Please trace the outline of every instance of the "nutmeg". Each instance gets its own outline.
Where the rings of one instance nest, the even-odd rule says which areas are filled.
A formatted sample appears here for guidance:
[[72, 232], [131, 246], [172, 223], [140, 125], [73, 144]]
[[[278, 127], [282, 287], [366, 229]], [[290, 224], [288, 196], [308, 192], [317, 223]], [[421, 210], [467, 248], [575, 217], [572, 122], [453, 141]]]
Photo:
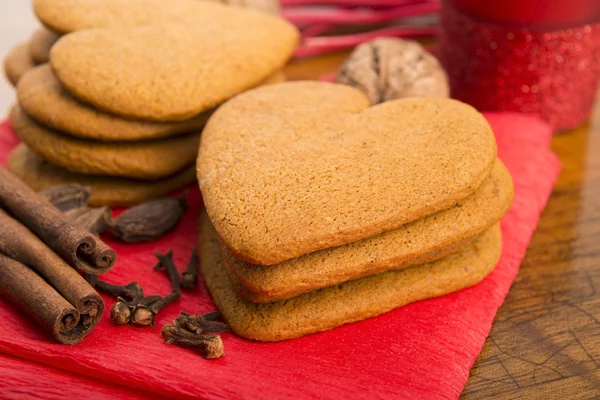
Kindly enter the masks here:
[[353, 86], [363, 91], [369, 98], [372, 104], [377, 104], [382, 102], [404, 97], [449, 97], [449, 87], [446, 73], [435, 57], [428, 52], [417, 42], [394, 38], [378, 38], [372, 41], [366, 42], [356, 47], [342, 66], [337, 75], [336, 81]]
[[263, 12], [273, 14], [280, 14], [280, 5], [278, 0], [209, 0], [214, 2], [252, 9]]

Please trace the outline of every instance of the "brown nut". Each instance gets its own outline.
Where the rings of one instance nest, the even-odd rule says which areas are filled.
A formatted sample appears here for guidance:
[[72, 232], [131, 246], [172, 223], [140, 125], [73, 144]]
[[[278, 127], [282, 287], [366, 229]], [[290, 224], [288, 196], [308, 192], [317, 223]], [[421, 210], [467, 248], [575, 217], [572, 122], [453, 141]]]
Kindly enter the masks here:
[[435, 57], [428, 52], [417, 42], [394, 38], [379, 38], [360, 45], [352, 52], [339, 71], [335, 81], [353, 86], [364, 92], [368, 97], [372, 104], [375, 104], [404, 97], [449, 97], [449, 87], [446, 73]]

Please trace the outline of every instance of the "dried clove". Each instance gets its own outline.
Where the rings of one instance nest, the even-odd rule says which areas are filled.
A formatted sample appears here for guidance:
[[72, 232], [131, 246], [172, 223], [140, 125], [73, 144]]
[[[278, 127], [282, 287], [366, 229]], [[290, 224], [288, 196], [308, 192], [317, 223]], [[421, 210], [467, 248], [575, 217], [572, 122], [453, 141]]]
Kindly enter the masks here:
[[134, 243], [155, 240], [175, 227], [187, 209], [187, 190], [178, 198], [163, 198], [153, 199], [138, 205], [127, 210], [115, 219], [114, 226], [112, 232], [114, 236], [126, 242]]
[[131, 310], [129, 306], [125, 300], [119, 297], [116, 302], [111, 309], [110, 317], [112, 322], [118, 325], [121, 325], [129, 323], [131, 319]]
[[131, 323], [137, 325], [154, 327], [155, 323], [155, 314], [149, 309], [145, 307], [138, 307], [133, 311], [131, 319]]
[[128, 301], [120, 297], [117, 300], [117, 301], [111, 310], [111, 320], [118, 325], [136, 323], [133, 319], [138, 319], [142, 316], [136, 314], [136, 308], [150, 305], [161, 299], [161, 296], [156, 295], [152, 295], [130, 301]]
[[166, 270], [168, 275], [171, 282], [173, 292], [179, 292], [181, 284], [179, 274], [172, 258], [173, 252], [171, 248], [166, 254], [162, 254], [156, 250], [155, 255], [159, 261], [153, 268], [153, 270], [158, 270], [162, 268]]
[[[220, 318], [221, 314], [219, 311], [213, 311], [215, 312], [208, 313], [201, 315], [204, 320], [210, 321], [214, 321]], [[190, 314], [184, 311], [182, 311], [182, 314], [186, 315], [190, 315]]]
[[180, 298], [180, 292], [174, 292], [149, 305], [148, 308], [155, 314], [156, 314], [165, 307], [169, 304], [176, 300]]
[[202, 329], [198, 326], [194, 325], [191, 320], [187, 317], [183, 315], [180, 315], [175, 319], [174, 324], [176, 327], [198, 334], [202, 333]]
[[159, 295], [150, 295], [139, 299], [128, 302], [129, 307], [133, 309], [137, 307], [144, 306], [150, 306], [163, 298]]
[[198, 269], [197, 250], [198, 249], [194, 248], [191, 255], [188, 265], [187, 270], [182, 273], [181, 282], [181, 287], [185, 289], [193, 289], [196, 287], [198, 276]]
[[204, 335], [199, 335], [185, 330], [174, 325], [169, 324], [162, 327], [162, 335], [166, 340], [166, 344], [175, 344], [193, 347], [197, 347], [201, 349], [205, 358], [208, 359], [214, 359], [222, 357], [224, 354], [224, 348], [223, 343], [219, 335], [214, 334]]
[[106, 206], [95, 208], [82, 207], [65, 212], [69, 221], [87, 230], [94, 235], [98, 236], [104, 233], [111, 227], [113, 223], [111, 209]]
[[154, 326], [156, 314], [166, 306], [180, 297], [180, 280], [178, 271], [172, 259], [173, 250], [169, 250], [165, 255], [155, 251], [155, 254], [159, 261], [152, 269], [157, 270], [163, 268], [166, 270], [170, 280], [172, 289], [172, 293], [164, 297], [159, 299], [151, 304], [138, 304], [132, 312], [131, 322], [134, 324], [148, 326]]
[[132, 313], [131, 322], [134, 324], [154, 327], [155, 323], [155, 317], [157, 313], [165, 307], [172, 302], [176, 300], [180, 297], [180, 292], [178, 291], [172, 293], [149, 305], [145, 305], [141, 304], [135, 307]]
[[[182, 311], [180, 316], [178, 317], [179, 323], [187, 329], [193, 332], [225, 332], [229, 329], [228, 325], [222, 322], [217, 321], [205, 318], [204, 315], [192, 315], [184, 311]], [[210, 319], [216, 315], [218, 318], [218, 313], [212, 313], [206, 314]], [[177, 319], [175, 324], [177, 325]]]
[[138, 299], [142, 299], [144, 296], [143, 288], [136, 282], [132, 282], [124, 286], [116, 285], [101, 281], [97, 281], [94, 287], [99, 291], [114, 297], [117, 298], [123, 298], [126, 302], [133, 301]]
[[376, 104], [387, 101], [404, 97], [449, 97], [449, 85], [445, 71], [434, 56], [428, 53], [418, 42], [396, 38], [387, 38], [381, 37], [357, 46], [344, 63], [338, 73], [336, 81], [355, 87], [365, 93], [372, 104]]
[[88, 187], [82, 186], [78, 184], [63, 184], [59, 185], [53, 186], [38, 192], [58, 209], [64, 212], [73, 209], [82, 207], [86, 205], [91, 194], [91, 189]]

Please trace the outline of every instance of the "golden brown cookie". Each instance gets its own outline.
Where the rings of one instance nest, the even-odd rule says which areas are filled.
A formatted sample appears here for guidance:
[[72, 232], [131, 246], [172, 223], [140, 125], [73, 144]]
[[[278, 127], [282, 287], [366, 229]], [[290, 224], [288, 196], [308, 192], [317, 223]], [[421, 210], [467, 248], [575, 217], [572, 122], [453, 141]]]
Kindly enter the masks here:
[[4, 69], [5, 75], [9, 81], [15, 87], [21, 76], [34, 67], [34, 64], [29, 51], [29, 41], [18, 45], [11, 50], [4, 58]]
[[[171, 0], [166, 2], [158, 0], [131, 0], [127, 1], [119, 0], [33, 0], [34, 11], [39, 19], [47, 26], [52, 28], [55, 32], [67, 33], [80, 30], [113, 26], [131, 26], [144, 25], [161, 20], [169, 19], [180, 20], [193, 18], [193, 14], [198, 12], [197, 0]], [[279, 14], [278, 0], [211, 0], [224, 5], [233, 5], [245, 8], [253, 9], [273, 14]]]
[[401, 226], [447, 208], [475, 192], [489, 174], [496, 159], [496, 144], [492, 131], [483, 116], [470, 106], [451, 99], [400, 99], [369, 107], [369, 101], [363, 93], [349, 86], [320, 82], [290, 82], [255, 89], [239, 95], [227, 102], [214, 113], [203, 131], [197, 165], [199, 182], [208, 213], [225, 245], [240, 259], [256, 264], [270, 265], [319, 250], [354, 242]]
[[172, 0], [166, 1], [154, 0], [33, 0], [33, 7], [37, 17], [43, 24], [56, 32], [67, 33], [82, 30], [112, 26], [131, 26], [146, 25], [160, 20], [171, 19], [177, 20], [187, 18], [198, 11], [197, 0]]
[[207, 1], [211, 1], [238, 7], [247, 8], [268, 13], [278, 15], [280, 12], [280, 7], [279, 0], [204, 0]]
[[41, 64], [48, 63], [49, 59], [50, 49], [59, 38], [58, 34], [46, 28], [39, 28], [33, 35], [30, 41], [29, 48], [30, 53], [33, 60], [35, 64]]
[[186, 121], [167, 123], [159, 123], [122, 119], [95, 109], [78, 101], [63, 89], [53, 73], [51, 67], [46, 64], [33, 69], [24, 75], [17, 86], [17, 96], [20, 106], [31, 118], [48, 127], [78, 137], [103, 141], [129, 141], [143, 139], [149, 139], [173, 136], [185, 133], [201, 131], [210, 115], [209, 111]]
[[118, 143], [103, 143], [84, 140], [71, 137], [52, 130], [36, 123], [19, 106], [14, 106], [10, 113], [10, 120], [13, 128], [21, 140], [25, 143], [35, 152], [51, 163], [76, 173], [124, 177], [148, 180], [164, 178], [177, 172], [193, 162], [197, 151], [200, 133], [194, 133], [173, 138], [131, 143], [124, 142]]
[[450, 208], [405, 225], [397, 229], [349, 244], [315, 252], [274, 265], [266, 267], [247, 263], [235, 258], [228, 250], [224, 249], [223, 260], [224, 265], [247, 290], [239, 295], [250, 301], [264, 303], [282, 300], [324, 287], [393, 269], [400, 269], [432, 261], [457, 251], [498, 221], [506, 214], [512, 202], [514, 192], [512, 180], [508, 171], [501, 161], [497, 159], [491, 174], [476, 192]]
[[238, 283], [230, 280], [222, 263], [219, 239], [204, 212], [201, 217], [200, 248], [201, 267], [205, 282], [214, 301], [232, 330], [241, 337], [263, 341], [275, 341], [294, 338], [312, 333], [331, 329], [341, 325], [370, 318], [416, 301], [445, 295], [477, 284], [493, 270], [500, 256], [502, 244], [500, 228], [496, 224], [459, 252], [432, 263], [374, 275], [301, 295], [285, 301], [268, 304], [256, 304], [243, 300], [237, 295], [235, 287]]
[[195, 180], [195, 166], [189, 166], [165, 178], [152, 181], [146, 181], [114, 177], [93, 176], [73, 173], [49, 163], [29, 149], [25, 144], [21, 143], [11, 152], [8, 162], [8, 169], [35, 190], [41, 190], [56, 185], [67, 183], [76, 183], [91, 187], [92, 191], [89, 201], [90, 206], [101, 206], [105, 205], [111, 207], [135, 205], [150, 199], [163, 196], [170, 192], [186, 186]]
[[[183, 19], [143, 26], [84, 30], [65, 35], [52, 47], [51, 64], [61, 84], [77, 98], [111, 114], [147, 120], [162, 121], [185, 120], [214, 107], [233, 96], [257, 85], [282, 67], [290, 57], [298, 41], [298, 34], [295, 27], [281, 19], [270, 15], [208, 2], [192, 1], [193, 7]], [[157, 1], [173, 8], [192, 0], [179, 0], [175, 2]]]
[[[22, 109], [33, 119], [46, 126], [70, 135], [83, 138], [104, 141], [129, 141], [143, 139], [150, 139], [173, 136], [185, 133], [201, 131], [212, 112], [205, 112], [186, 121], [166, 123], [122, 119], [100, 111], [78, 101], [71, 96], [59, 83], [49, 65], [43, 65], [34, 68], [23, 76], [17, 87], [17, 98]], [[271, 84], [285, 81], [285, 75], [279, 70], [262, 84]]]

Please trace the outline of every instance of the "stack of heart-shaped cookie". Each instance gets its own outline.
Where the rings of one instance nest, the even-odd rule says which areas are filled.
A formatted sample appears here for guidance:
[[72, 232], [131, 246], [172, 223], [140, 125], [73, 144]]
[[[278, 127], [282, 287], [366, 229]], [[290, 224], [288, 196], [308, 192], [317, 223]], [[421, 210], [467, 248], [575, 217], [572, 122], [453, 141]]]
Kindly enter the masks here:
[[9, 120], [22, 142], [9, 157], [9, 169], [36, 189], [66, 182], [75, 182], [91, 186], [93, 195], [89, 203], [96, 205], [128, 205], [161, 195], [192, 182], [195, 176], [194, 161], [197, 155], [200, 133], [212, 111], [222, 102], [252, 87], [283, 80], [280, 70], [294, 50], [298, 38], [297, 29], [277, 16], [209, 2], [189, 0], [34, 0], [35, 11], [43, 24], [62, 36], [51, 46], [49, 62], [27, 71], [19, 80], [17, 87], [18, 104], [11, 111]]
[[468, 105], [449, 99], [410, 98], [391, 101], [371, 107], [364, 93], [344, 85], [314, 82], [293, 82], [254, 89], [229, 100], [214, 113], [203, 132], [197, 164], [198, 178], [207, 212], [201, 217], [200, 248], [202, 269], [208, 289], [234, 332], [244, 337], [264, 341], [288, 339], [368, 318], [421, 299], [439, 296], [475, 285], [491, 272], [500, 256], [501, 238], [498, 222], [509, 209], [513, 195], [512, 178], [496, 154], [495, 137], [483, 116]]

